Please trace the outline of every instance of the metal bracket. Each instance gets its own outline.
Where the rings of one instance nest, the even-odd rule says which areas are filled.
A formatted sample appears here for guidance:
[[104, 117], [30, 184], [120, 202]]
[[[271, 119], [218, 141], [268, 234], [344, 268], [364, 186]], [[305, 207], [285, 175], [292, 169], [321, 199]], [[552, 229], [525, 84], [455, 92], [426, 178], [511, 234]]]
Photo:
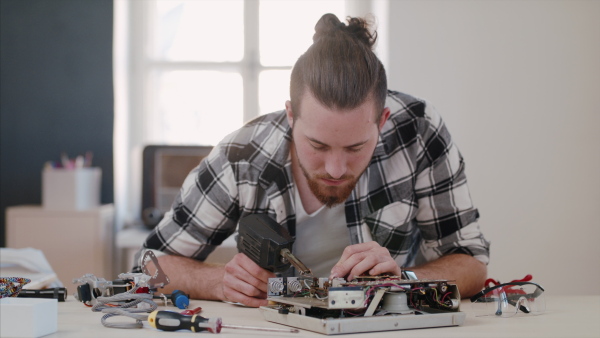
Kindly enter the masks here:
[[[157, 258], [151, 250], [147, 250], [144, 254], [142, 261], [142, 270], [144, 274], [151, 276], [150, 280], [148, 282], [149, 288], [154, 289], [161, 288], [169, 284], [169, 279], [167, 275], [163, 271], [158, 262]], [[155, 270], [154, 273], [150, 273], [147, 264], [151, 260], [154, 265]]]
[[389, 289], [390, 288], [379, 288], [373, 298], [364, 315], [365, 317], [372, 316], [377, 308], [381, 300], [384, 295]]

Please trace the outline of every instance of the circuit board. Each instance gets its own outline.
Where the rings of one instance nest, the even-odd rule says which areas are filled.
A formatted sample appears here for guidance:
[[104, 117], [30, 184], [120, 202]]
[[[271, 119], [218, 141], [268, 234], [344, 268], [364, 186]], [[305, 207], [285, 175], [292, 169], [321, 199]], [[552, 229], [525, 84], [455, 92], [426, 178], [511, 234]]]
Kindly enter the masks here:
[[329, 335], [338, 334], [398, 330], [462, 325], [466, 315], [460, 311], [460, 295], [455, 284], [447, 280], [409, 280], [396, 276], [363, 276], [349, 282], [341, 278], [334, 279], [310, 277], [290, 277], [270, 278], [268, 286], [268, 298], [270, 305], [260, 308], [265, 319], [277, 323]]

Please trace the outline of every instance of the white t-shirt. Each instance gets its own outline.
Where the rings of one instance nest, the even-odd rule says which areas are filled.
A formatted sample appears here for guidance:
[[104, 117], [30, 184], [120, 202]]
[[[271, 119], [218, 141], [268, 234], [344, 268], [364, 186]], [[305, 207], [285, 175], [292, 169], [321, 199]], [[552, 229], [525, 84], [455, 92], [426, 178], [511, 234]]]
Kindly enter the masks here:
[[345, 247], [350, 245], [350, 237], [346, 222], [344, 207], [344, 203], [339, 204], [331, 208], [324, 206], [310, 215], [306, 213], [302, 204], [297, 187], [295, 193], [296, 221], [296, 239], [294, 243], [293, 250], [294, 255], [308, 267], [312, 272], [314, 277], [329, 277], [332, 268], [339, 260]]

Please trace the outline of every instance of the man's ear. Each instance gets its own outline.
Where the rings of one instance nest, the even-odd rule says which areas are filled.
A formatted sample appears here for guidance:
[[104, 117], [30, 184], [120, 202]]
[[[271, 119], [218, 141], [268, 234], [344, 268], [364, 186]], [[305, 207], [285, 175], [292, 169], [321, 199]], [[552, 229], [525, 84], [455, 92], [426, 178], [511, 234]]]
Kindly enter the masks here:
[[286, 113], [288, 121], [289, 126], [292, 128], [293, 128], [294, 116], [292, 109], [291, 101], [287, 100], [285, 103]]
[[391, 113], [389, 107], [385, 107], [381, 115], [381, 117], [379, 123], [379, 131], [381, 132], [382, 129], [384, 125], [388, 119]]

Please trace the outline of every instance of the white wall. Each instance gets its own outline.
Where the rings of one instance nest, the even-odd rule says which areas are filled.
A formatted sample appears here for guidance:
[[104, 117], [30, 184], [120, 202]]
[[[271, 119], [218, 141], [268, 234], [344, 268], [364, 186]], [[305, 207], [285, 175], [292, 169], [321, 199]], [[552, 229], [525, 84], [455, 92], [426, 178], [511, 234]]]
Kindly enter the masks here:
[[492, 244], [489, 276], [505, 282], [530, 274], [552, 294], [600, 294], [600, 289], [595, 287], [600, 277], [600, 223], [598, 215], [600, 208], [600, 28], [600, 1], [567, 0], [563, 1], [519, 1], [389, 0], [389, 57], [388, 74], [390, 87], [430, 100], [441, 113], [465, 158], [472, 196], [480, 210], [482, 228]]

